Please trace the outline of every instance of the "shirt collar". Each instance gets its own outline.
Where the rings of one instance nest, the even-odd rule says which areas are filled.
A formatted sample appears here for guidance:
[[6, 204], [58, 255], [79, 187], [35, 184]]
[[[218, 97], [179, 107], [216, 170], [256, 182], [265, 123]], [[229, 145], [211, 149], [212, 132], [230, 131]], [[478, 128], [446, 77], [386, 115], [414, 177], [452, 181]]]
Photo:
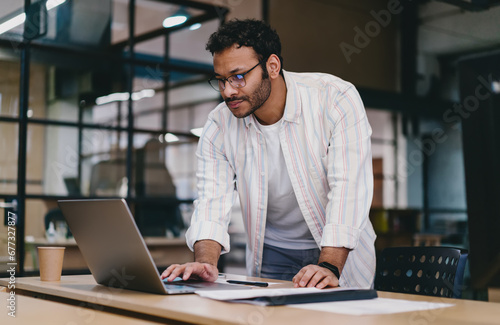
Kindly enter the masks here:
[[[295, 81], [289, 72], [283, 70], [284, 79], [286, 84], [287, 92], [284, 114], [283, 119], [288, 122], [299, 123], [299, 119], [302, 111], [300, 97], [300, 93], [297, 85]], [[256, 123], [255, 116], [252, 114], [242, 119], [244, 124], [247, 128], [251, 125]]]
[[287, 93], [284, 114], [284, 119], [289, 122], [298, 123], [302, 112], [300, 93], [296, 81], [293, 79], [292, 74], [284, 70], [283, 70], [285, 82], [286, 83]]

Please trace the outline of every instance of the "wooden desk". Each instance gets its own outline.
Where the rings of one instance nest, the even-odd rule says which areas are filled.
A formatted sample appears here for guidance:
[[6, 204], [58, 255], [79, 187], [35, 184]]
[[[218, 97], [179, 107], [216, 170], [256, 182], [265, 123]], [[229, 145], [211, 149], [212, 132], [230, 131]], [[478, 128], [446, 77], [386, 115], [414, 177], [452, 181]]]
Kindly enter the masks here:
[[[144, 238], [155, 264], [159, 267], [166, 267], [174, 263], [186, 263], [194, 260], [193, 254], [187, 246], [184, 238], [149, 237]], [[81, 270], [88, 269], [87, 265], [74, 239], [70, 239], [63, 241], [52, 243], [48, 243], [46, 239], [40, 238], [30, 242], [26, 241], [26, 260], [29, 261], [31, 260], [33, 264], [28, 266], [28, 268], [38, 269], [38, 260], [36, 247], [41, 246], [58, 246], [66, 247], [63, 265], [63, 270]]]
[[[6, 308], [2, 308], [0, 314], [0, 324], [49, 324], [53, 325], [60, 324], [71, 324], [75, 325], [84, 324], [102, 324], [111, 325], [116, 324], [125, 325], [162, 324], [159, 322], [147, 321], [142, 319], [138, 319], [93, 309], [85, 308], [81, 306], [76, 306], [20, 295], [16, 295], [15, 305], [16, 309], [15, 318], [8, 315], [9, 310]], [[0, 292], [0, 301], [6, 303], [10, 293]]]
[[495, 302], [500, 303], [500, 288], [489, 287], [488, 290], [488, 300], [491, 302]]
[[[25, 294], [55, 300], [66, 300], [74, 304], [112, 308], [117, 312], [133, 313], [133, 317], [139, 318], [152, 316], [167, 321], [177, 321], [200, 324], [312, 324], [329, 324], [333, 322], [343, 324], [399, 325], [404, 324], [498, 324], [500, 317], [500, 304], [484, 302], [380, 292], [379, 297], [420, 301], [443, 302], [455, 304], [453, 307], [431, 310], [384, 315], [351, 316], [347, 315], [305, 310], [285, 306], [271, 307], [264, 307], [242, 304], [237, 304], [215, 301], [192, 295], [164, 296], [125, 290], [115, 289], [97, 285], [90, 275], [79, 275], [77, 276], [64, 276], [60, 282], [41, 282], [38, 277], [22, 278], [16, 279], [16, 284], [19, 294]], [[227, 278], [242, 279], [247, 277], [227, 275]], [[0, 279], [0, 285], [7, 285], [6, 279]], [[284, 282], [282, 286], [292, 286], [289, 282]]]

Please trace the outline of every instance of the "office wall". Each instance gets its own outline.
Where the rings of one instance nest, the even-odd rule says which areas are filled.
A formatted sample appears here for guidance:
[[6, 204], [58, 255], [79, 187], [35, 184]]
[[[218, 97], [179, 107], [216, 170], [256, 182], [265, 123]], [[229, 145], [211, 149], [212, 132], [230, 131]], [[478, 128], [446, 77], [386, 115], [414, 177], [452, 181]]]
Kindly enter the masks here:
[[[269, 17], [270, 24], [279, 32], [282, 41], [284, 62], [285, 69], [293, 71], [312, 71], [332, 73], [353, 83], [357, 86], [390, 91], [395, 91], [399, 90], [398, 73], [398, 14], [390, 14], [388, 8], [388, 3], [395, 3], [395, 1], [376, 1], [318, 0], [305, 1], [297, 0], [270, 0]], [[383, 27], [374, 16], [379, 16], [382, 10], [389, 14], [383, 18]], [[400, 5], [397, 10], [403, 10]]]

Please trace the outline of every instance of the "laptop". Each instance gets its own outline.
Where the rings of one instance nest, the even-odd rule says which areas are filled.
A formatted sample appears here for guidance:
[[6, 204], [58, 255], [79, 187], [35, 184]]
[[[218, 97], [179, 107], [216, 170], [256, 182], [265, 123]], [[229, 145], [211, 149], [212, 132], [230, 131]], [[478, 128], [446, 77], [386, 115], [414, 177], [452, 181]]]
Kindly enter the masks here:
[[248, 289], [248, 286], [216, 282], [194, 281], [179, 281], [167, 282], [162, 280], [125, 200], [121, 199], [105, 199], [101, 200], [59, 200], [58, 203], [81, 252], [96, 282], [102, 285], [119, 289], [127, 289], [158, 294], [180, 294], [193, 293], [200, 290], [215, 290]]

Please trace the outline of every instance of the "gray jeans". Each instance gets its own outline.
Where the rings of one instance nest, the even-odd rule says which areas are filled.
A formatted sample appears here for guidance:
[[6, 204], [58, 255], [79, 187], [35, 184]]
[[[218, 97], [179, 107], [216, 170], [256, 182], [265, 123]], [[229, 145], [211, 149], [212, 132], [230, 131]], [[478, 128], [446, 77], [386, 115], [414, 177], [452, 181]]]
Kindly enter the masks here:
[[286, 249], [264, 244], [261, 277], [274, 279], [291, 281], [294, 276], [299, 272], [302, 267], [311, 264], [317, 264], [320, 253], [320, 248], [300, 250]]

